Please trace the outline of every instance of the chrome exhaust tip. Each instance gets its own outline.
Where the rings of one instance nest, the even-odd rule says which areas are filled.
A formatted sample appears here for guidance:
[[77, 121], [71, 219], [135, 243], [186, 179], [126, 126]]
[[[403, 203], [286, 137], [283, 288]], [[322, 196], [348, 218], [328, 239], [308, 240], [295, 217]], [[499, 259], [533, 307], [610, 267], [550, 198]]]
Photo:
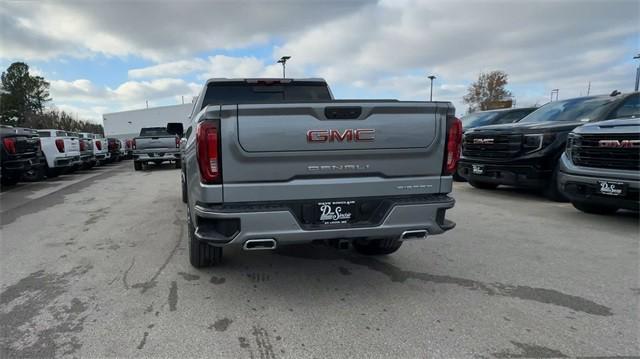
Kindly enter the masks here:
[[276, 249], [277, 245], [275, 239], [251, 239], [244, 242], [243, 247], [244, 250], [271, 250]]
[[426, 230], [409, 230], [403, 232], [400, 238], [400, 240], [408, 240], [423, 239], [427, 237], [428, 231]]

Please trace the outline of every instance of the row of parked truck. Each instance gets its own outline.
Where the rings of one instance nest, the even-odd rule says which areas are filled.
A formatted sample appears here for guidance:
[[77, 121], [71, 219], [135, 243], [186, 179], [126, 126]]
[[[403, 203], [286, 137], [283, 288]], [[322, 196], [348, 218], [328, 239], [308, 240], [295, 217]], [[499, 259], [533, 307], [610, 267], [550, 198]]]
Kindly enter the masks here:
[[75, 132], [53, 129], [34, 129], [5, 126], [0, 127], [1, 167], [0, 178], [3, 186], [13, 185], [20, 181], [35, 181], [55, 177], [64, 173], [74, 172], [79, 169], [89, 169], [95, 166], [118, 161], [132, 156], [132, 141], [113, 138], [105, 138], [103, 135], [83, 132]]
[[640, 92], [624, 94], [615, 91], [609, 95], [583, 97], [551, 102], [539, 108], [515, 109], [477, 112], [462, 118], [464, 135], [462, 143], [462, 155], [458, 165], [456, 178], [466, 180], [474, 187], [484, 189], [494, 189], [501, 185], [531, 188], [540, 190], [550, 199], [558, 201], [570, 200], [574, 207], [584, 212], [603, 214], [614, 213], [619, 209], [640, 210]]

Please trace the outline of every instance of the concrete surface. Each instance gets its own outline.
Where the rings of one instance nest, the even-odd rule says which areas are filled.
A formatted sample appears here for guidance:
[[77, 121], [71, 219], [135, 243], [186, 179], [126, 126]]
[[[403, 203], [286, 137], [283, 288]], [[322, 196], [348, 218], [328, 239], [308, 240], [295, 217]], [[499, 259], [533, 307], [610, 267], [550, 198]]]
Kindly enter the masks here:
[[639, 356], [638, 261], [639, 227], [637, 215], [629, 212], [607, 217], [589, 215], [576, 211], [568, 204], [553, 203], [528, 192], [505, 189], [494, 191], [476, 190], [463, 183], [455, 185], [456, 207], [447, 215], [459, 225], [447, 234], [405, 244], [396, 254], [383, 258], [370, 258], [321, 246], [295, 246], [272, 252], [227, 251], [222, 267], [197, 271], [188, 264], [184, 205], [180, 202], [179, 173], [170, 166], [134, 173], [131, 161], [46, 182], [24, 184], [0, 194], [2, 220], [0, 309], [1, 357], [97, 357], [342, 358], [346, 357], [435, 358], [472, 357], [483, 358]]

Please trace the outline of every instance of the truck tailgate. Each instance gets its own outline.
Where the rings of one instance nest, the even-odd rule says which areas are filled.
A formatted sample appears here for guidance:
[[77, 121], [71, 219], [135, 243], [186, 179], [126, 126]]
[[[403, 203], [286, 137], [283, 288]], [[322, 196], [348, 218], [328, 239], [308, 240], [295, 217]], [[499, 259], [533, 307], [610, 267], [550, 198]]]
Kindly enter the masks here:
[[164, 136], [160, 137], [139, 137], [135, 138], [136, 144], [136, 150], [152, 150], [161, 149], [165, 150], [170, 149], [175, 149], [176, 145], [175, 136]]
[[228, 105], [221, 108], [223, 190], [225, 202], [279, 200], [307, 198], [343, 198], [371, 196], [409, 195], [439, 193], [443, 158], [448, 104], [419, 102], [375, 101], [336, 102], [325, 103], [240, 105], [233, 112]]

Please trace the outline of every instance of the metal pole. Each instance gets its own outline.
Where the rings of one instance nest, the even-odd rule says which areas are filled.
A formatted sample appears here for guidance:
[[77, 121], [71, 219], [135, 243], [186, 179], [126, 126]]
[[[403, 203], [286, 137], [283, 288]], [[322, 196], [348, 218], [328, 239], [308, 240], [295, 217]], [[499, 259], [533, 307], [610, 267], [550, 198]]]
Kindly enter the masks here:
[[283, 70], [283, 78], [286, 78], [286, 67], [285, 62], [282, 62]]
[[[640, 78], [640, 62], [637, 67], [636, 72], [635, 90], [636, 92], [639, 90]], [[640, 54], [639, 54], [635, 56], [634, 55], [633, 59], [640, 59]]]
[[432, 102], [433, 88], [433, 80], [437, 77], [433, 75], [428, 76], [428, 77], [430, 80], [430, 102]]
[[587, 96], [589, 96], [590, 93], [591, 81], [589, 81], [588, 86], [587, 92]]

